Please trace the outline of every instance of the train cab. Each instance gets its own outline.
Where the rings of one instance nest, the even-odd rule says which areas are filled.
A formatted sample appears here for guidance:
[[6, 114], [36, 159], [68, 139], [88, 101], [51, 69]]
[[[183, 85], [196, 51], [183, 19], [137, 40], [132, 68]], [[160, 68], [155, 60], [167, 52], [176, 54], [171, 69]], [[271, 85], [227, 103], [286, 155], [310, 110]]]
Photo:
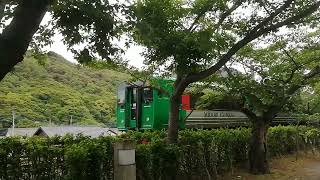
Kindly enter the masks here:
[[[119, 130], [125, 130], [163, 129], [168, 127], [169, 112], [170, 102], [170, 94], [172, 94], [173, 86], [173, 81], [167, 80], [158, 80], [156, 86], [147, 85], [141, 82], [137, 82], [130, 84], [125, 83], [121, 84], [118, 88], [117, 97], [117, 126]], [[181, 109], [179, 113], [179, 124], [180, 128], [184, 128], [184, 122], [186, 115], [186, 111]]]

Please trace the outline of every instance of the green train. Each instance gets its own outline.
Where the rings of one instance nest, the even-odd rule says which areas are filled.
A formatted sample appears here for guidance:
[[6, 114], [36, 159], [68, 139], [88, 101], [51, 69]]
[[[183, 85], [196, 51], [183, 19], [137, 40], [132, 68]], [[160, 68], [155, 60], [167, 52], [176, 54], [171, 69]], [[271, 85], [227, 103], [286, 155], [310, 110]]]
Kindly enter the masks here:
[[[127, 83], [121, 84], [118, 88], [117, 97], [116, 120], [116, 125], [118, 129], [122, 131], [133, 130], [146, 130], [150, 129], [157, 130], [168, 128], [170, 97], [173, 91], [173, 80], [157, 79], [151, 86], [142, 82], [136, 82], [131, 84]], [[245, 114], [239, 111], [221, 110], [206, 111], [196, 110], [190, 110], [190, 96], [186, 95], [183, 96], [179, 113], [179, 128], [203, 128], [207, 129], [209, 128], [250, 126], [251, 123]], [[273, 121], [272, 125], [277, 125], [281, 124], [283, 125], [294, 124], [298, 121], [294, 117], [278, 116]]]
[[[168, 124], [169, 112], [169, 105], [170, 97], [173, 91], [173, 85], [174, 81], [170, 80], [158, 79], [153, 85], [153, 87], [142, 82], [136, 82], [131, 84], [127, 83], [123, 83], [118, 87], [117, 100], [116, 116], [117, 120], [117, 128], [120, 130], [135, 130], [158, 129], [162, 129], [167, 128]], [[179, 113], [179, 124], [180, 128], [185, 128], [186, 110], [181, 109]]]

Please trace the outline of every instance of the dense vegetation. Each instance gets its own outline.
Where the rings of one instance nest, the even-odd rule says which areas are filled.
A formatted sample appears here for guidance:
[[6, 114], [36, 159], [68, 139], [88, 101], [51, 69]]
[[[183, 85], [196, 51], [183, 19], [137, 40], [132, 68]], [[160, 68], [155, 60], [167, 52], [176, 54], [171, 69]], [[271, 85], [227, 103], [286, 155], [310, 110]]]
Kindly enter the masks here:
[[[142, 132], [132, 132], [124, 134], [122, 137], [102, 137], [95, 139], [80, 136], [76, 137], [58, 137], [45, 139], [35, 137], [26, 139], [22, 138], [12, 138], [0, 139], [0, 179], [57, 179], [113, 179], [113, 171], [112, 160], [113, 156], [112, 145], [113, 141], [118, 141], [124, 138], [136, 141], [137, 145], [136, 153], [137, 173], [137, 179], [155, 180], [164, 179], [168, 179], [178, 172], [178, 178], [185, 179], [214, 179], [213, 177], [231, 169], [237, 164], [247, 161], [247, 155], [249, 148], [250, 129], [244, 128], [240, 129], [192, 130], [186, 130], [180, 131], [178, 144], [172, 145], [165, 143], [166, 131]], [[304, 150], [319, 149], [320, 145], [319, 137], [320, 133], [319, 129], [302, 126], [271, 127], [268, 133], [269, 156], [272, 157]], [[177, 172], [173, 171], [177, 168]]]
[[40, 63], [31, 56], [27, 56], [23, 63], [15, 67], [14, 71], [10, 74], [1, 82], [0, 91], [0, 120], [5, 121], [11, 121], [13, 108], [16, 112], [17, 127], [24, 127], [37, 126], [50, 123], [57, 124], [68, 124], [72, 116], [73, 123], [78, 124], [106, 124], [111, 123], [115, 115], [114, 111], [116, 102], [116, 86], [123, 81], [127, 80], [129, 77], [128, 75], [110, 70], [94, 70], [76, 65], [67, 61], [57, 54], [50, 52], [46, 61]]
[[[227, 89], [244, 99], [242, 111], [253, 121], [250, 161], [250, 170], [255, 173], [265, 173], [269, 172], [266, 154], [268, 126], [276, 115], [301, 88], [310, 84], [313, 79], [320, 74], [320, 67], [316, 61], [320, 56], [318, 35], [319, 13], [320, 1], [310, 0], [255, 1], [247, 0], [240, 1], [226, 0], [217, 1], [203, 0], [147, 0], [119, 2], [95, 0], [90, 1], [76, 0], [72, 1], [54, 0], [1, 0], [0, 5], [0, 81], [17, 65], [23, 61], [27, 49], [32, 49], [33, 55], [43, 55], [43, 47], [51, 44], [56, 33], [62, 35], [63, 41], [74, 54], [79, 63], [85, 65], [95, 65], [97, 59], [104, 60], [110, 65], [114, 66], [127, 64], [120, 57], [124, 51], [114, 43], [126, 34], [125, 47], [136, 44], [146, 47], [143, 53], [150, 75], [161, 74], [169, 77], [176, 76], [173, 91], [170, 97], [170, 109], [168, 127], [168, 143], [175, 145], [178, 141], [178, 126], [180, 98], [189, 85], [205, 80], [219, 71], [222, 67], [240, 64], [244, 65], [244, 71], [251, 72], [244, 76], [228, 79]], [[30, 90], [38, 83], [22, 86], [18, 83], [24, 79], [13, 78], [11, 86], [22, 91], [21, 97], [16, 97], [4, 89], [5, 97], [1, 97], [3, 107], [16, 108], [19, 115], [19, 126], [35, 125], [29, 119], [41, 122], [68, 123], [70, 118], [81, 124], [92, 124], [106, 122], [110, 114], [104, 99], [98, 98], [101, 91], [87, 83], [83, 86], [76, 86], [77, 90], [72, 90], [66, 86], [64, 81], [73, 81], [56, 76], [52, 78], [62, 84], [52, 83], [48, 86], [43, 85], [48, 82], [40, 78], [41, 86], [33, 91]], [[50, 14], [51, 20], [41, 26], [45, 14]], [[302, 34], [315, 30], [314, 38]], [[59, 89], [61, 98], [55, 98], [56, 89]], [[10, 111], [0, 114], [6, 120]], [[28, 77], [38, 71], [29, 71]], [[55, 69], [55, 73], [59, 74], [62, 69]], [[78, 44], [84, 44], [81, 49]], [[313, 109], [307, 108], [308, 113]], [[63, 71], [66, 75], [70, 71]]]

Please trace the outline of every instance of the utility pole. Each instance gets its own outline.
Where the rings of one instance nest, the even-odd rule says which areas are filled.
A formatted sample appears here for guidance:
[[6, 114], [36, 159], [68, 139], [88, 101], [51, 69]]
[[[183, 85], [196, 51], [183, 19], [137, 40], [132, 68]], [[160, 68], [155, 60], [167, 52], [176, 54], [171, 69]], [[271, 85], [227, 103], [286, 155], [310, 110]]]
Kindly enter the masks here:
[[70, 125], [72, 125], [73, 121], [73, 116], [71, 114], [70, 119]]
[[15, 131], [15, 112], [16, 114], [15, 109], [13, 109], [12, 112], [12, 136], [15, 136], [14, 129]]

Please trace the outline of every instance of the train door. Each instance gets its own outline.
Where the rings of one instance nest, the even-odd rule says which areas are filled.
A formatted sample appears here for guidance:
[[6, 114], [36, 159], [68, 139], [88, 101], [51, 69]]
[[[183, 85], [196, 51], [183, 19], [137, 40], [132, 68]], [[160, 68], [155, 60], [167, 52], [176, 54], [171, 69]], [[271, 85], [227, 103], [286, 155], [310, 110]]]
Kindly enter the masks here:
[[117, 120], [117, 127], [122, 130], [126, 130], [128, 127], [128, 117], [127, 119], [128, 114], [128, 110], [127, 95], [127, 85], [125, 84], [123, 84], [118, 87], [117, 96], [117, 114], [116, 112]]
[[118, 90], [117, 99], [117, 125], [118, 129], [122, 130], [135, 129], [140, 127], [141, 111], [142, 106], [141, 102], [142, 96], [142, 89], [139, 87], [133, 86], [129, 86], [125, 84], [126, 85], [123, 85], [119, 86]]
[[134, 86], [135, 87], [131, 87], [128, 89], [130, 102], [129, 101], [130, 107], [129, 126], [132, 128], [139, 129], [141, 126], [142, 105], [142, 87]]
[[153, 102], [154, 98], [153, 92], [154, 92], [152, 88], [150, 87], [143, 87], [142, 90], [142, 101], [141, 106], [142, 104], [141, 122], [141, 128], [144, 129], [149, 129], [153, 127], [154, 120], [153, 111], [154, 106]]

